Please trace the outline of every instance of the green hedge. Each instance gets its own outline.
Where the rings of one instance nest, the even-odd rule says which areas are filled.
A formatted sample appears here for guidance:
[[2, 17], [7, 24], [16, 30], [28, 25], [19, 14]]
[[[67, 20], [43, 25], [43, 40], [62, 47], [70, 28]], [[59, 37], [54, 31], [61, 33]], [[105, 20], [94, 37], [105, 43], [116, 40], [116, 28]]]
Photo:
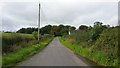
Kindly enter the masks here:
[[109, 62], [108, 64], [108, 60], [107, 55], [100, 51], [92, 51], [88, 48], [84, 48], [80, 46], [73, 44], [67, 41], [63, 40], [65, 38], [61, 37], [63, 38], [59, 38], [62, 44], [67, 47], [73, 51], [77, 54], [81, 56], [85, 57], [95, 62], [99, 65], [104, 66], [112, 66], [110, 65], [115, 66], [116, 66], [118, 65], [114, 63], [117, 63], [117, 61], [115, 58], [116, 61], [115, 62], [110, 64]]
[[100, 51], [107, 55], [107, 59], [106, 64], [109, 65], [117, 65], [118, 63], [118, 28], [109, 28], [111, 29], [104, 30], [100, 35], [100, 36], [96, 41], [92, 48], [92, 50], [95, 50]]
[[[89, 36], [92, 35], [88, 32], [90, 32], [90, 30], [85, 32], [80, 32], [82, 33], [67, 36], [63, 36], [62, 38], [63, 40], [68, 42], [73, 45], [77, 45], [75, 46], [73, 46], [73, 48], [77, 46], [79, 47], [77, 48], [82, 47], [82, 49], [80, 50], [85, 49], [86, 49], [86, 51], [88, 50], [89, 51], [91, 56], [93, 56], [89, 59], [94, 59], [95, 62], [97, 62], [102, 65], [109, 66], [117, 66], [118, 64], [118, 43], [120, 40], [118, 40], [120, 33], [118, 33], [120, 28], [119, 26], [115, 26], [117, 27], [110, 27], [106, 29], [103, 30], [99, 35], [96, 40], [92, 41], [89, 39]], [[74, 41], [74, 43], [68, 40], [65, 39], [72, 39], [77, 41]], [[98, 52], [100, 53], [97, 53]]]
[[[33, 35], [29, 34], [25, 34], [15, 33], [2, 33], [2, 52], [4, 53], [13, 51], [18, 48], [18, 50], [21, 46], [22, 47], [28, 43], [30, 43], [31, 41], [35, 41], [35, 37], [34, 39]], [[33, 43], [34, 42], [32, 42], [32, 43]]]
[[21, 49], [15, 52], [13, 52], [3, 56], [2, 61], [2, 68], [8, 68], [14, 66], [16, 66], [16, 62], [17, 63], [26, 59], [34, 54], [35, 54], [45, 47], [46, 46], [47, 46], [49, 42], [54, 38], [52, 37], [48, 39], [46, 39], [46, 40], [41, 42], [38, 44], [27, 47]]

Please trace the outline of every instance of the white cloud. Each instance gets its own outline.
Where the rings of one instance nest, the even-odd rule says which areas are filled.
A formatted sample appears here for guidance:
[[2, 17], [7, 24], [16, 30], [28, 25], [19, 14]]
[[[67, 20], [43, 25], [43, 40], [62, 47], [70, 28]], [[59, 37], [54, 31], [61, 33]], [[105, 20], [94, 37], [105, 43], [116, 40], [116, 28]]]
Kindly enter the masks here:
[[111, 26], [119, 25], [118, 24], [118, 16], [115, 16], [111, 17], [107, 22], [106, 20], [107, 24], [111, 24]]
[[[113, 2], [82, 2], [79, 0], [41, 0], [41, 27], [42, 27], [48, 24], [56, 25], [63, 24], [68, 25], [72, 25], [77, 27], [81, 25], [82, 24], [88, 25], [92, 25], [95, 21], [100, 21], [104, 23], [105, 24], [109, 24], [113, 26], [117, 25], [117, 16], [118, 14], [117, 7], [118, 9], [117, 0]], [[24, 0], [27, 1], [25, 2], [21, 0], [22, 1], [20, 2], [15, 2], [17, 1], [11, 2], [4, 2], [2, 6], [3, 12], [2, 11], [3, 25], [3, 30], [17, 30], [22, 27], [37, 27], [38, 13], [38, 0], [30, 0], [31, 1], [27, 2], [28, 0]], [[3, 1], [7, 1], [9, 0], [5, 0]], [[87, 1], [89, 0], [85, 0]], [[112, 1], [114, 0], [110, 0]]]

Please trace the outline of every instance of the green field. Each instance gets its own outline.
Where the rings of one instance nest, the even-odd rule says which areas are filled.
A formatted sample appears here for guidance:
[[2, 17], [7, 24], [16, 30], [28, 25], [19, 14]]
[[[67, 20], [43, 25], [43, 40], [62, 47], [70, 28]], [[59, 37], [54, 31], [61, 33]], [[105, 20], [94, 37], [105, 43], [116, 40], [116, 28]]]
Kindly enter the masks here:
[[27, 46], [28, 45], [34, 44], [38, 42], [37, 41], [32, 34], [28, 34], [14, 33], [2, 33], [2, 53], [5, 53], [12, 52], [19, 49]]
[[13, 52], [3, 56], [2, 61], [3, 68], [12, 67], [10, 66], [15, 66], [15, 64], [26, 59], [31, 56], [35, 54], [41, 50], [46, 46], [47, 46], [47, 45], [53, 38], [54, 37], [49, 37], [49, 39], [44, 40], [40, 42], [39, 43], [39, 44], [32, 45], [21, 49], [16, 51], [17, 52]]
[[39, 41], [33, 36], [35, 35], [30, 34], [14, 33], [2, 33], [2, 55], [3, 53], [2, 58], [2, 60], [0, 56], [0, 61], [1, 59], [0, 64], [2, 61], [2, 67], [5, 68], [11, 67], [16, 65], [18, 63], [26, 59], [35, 54], [41, 50], [46, 46], [47, 46], [47, 45], [53, 38], [53, 36], [51, 35], [46, 35], [48, 34], [42, 35], [41, 36]]

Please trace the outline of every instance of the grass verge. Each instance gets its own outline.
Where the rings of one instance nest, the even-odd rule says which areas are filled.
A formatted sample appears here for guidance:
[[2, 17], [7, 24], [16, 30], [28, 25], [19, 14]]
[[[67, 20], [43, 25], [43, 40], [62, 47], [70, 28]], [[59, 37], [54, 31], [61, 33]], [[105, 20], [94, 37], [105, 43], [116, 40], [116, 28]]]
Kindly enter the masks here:
[[97, 63], [97, 65], [104, 66], [110, 65], [108, 64], [107, 63], [107, 57], [104, 53], [97, 51], [91, 51], [87, 48], [83, 48], [79, 46], [66, 41], [62, 39], [62, 37], [59, 38], [59, 39], [62, 44], [73, 51], [75, 53], [79, 55], [89, 59]]
[[35, 54], [39, 51], [43, 49], [43, 48], [49, 44], [49, 42], [54, 38], [50, 38], [48, 39], [43, 41], [38, 44], [30, 46], [31, 47], [26, 47], [19, 50], [15, 52], [11, 53], [8, 54], [3, 56], [2, 59], [2, 68], [9, 68], [16, 65], [14, 64], [18, 64], [17, 63], [26, 59]]
[[0, 67], [2, 67], [2, 57], [0, 53]]

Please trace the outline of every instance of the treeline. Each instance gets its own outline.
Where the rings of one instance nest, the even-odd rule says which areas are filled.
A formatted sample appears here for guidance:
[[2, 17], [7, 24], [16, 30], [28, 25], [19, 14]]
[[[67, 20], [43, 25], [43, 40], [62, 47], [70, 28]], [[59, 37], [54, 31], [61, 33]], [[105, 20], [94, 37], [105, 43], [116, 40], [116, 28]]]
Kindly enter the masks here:
[[17, 31], [17, 33], [21, 33], [32, 34], [33, 31], [37, 31], [37, 28], [33, 28], [29, 27], [30, 28], [21, 28], [21, 29]]
[[[98, 63], [98, 64], [110, 66], [117, 66], [118, 62], [118, 35], [119, 37], [118, 33], [118, 29], [120, 29], [120, 26], [111, 27], [108, 25], [103, 25], [103, 23], [101, 22], [95, 22], [93, 26], [94, 27], [90, 27], [83, 29], [85, 30], [84, 32], [80, 32], [78, 33], [65, 36], [61, 37], [65, 40], [64, 41], [70, 42], [73, 46], [73, 47], [77, 47], [78, 48], [74, 50], [79, 54], [92, 60]], [[83, 49], [87, 49], [88, 50], [79, 51], [79, 48], [76, 46], [73, 45], [79, 45], [79, 47]]]
[[[68, 35], [68, 31], [71, 30], [75, 30], [76, 28], [77, 27], [66, 25], [68, 26], [61, 25], [57, 26], [55, 25], [51, 26], [53, 25], [47, 25], [45, 26], [40, 29], [40, 33], [41, 35], [48, 34], [59, 36], [64, 35]], [[21, 29], [17, 31], [17, 33], [21, 33], [32, 34], [33, 32], [37, 32], [39, 30], [36, 28], [21, 28]]]
[[[70, 31], [76, 30], [76, 27], [68, 25], [65, 25], [67, 26], [60, 24], [62, 25], [56, 26], [58, 25], [47, 25], [41, 28], [40, 29], [40, 33], [41, 35], [48, 34], [59, 36], [68, 35], [69, 34], [69, 30]], [[38, 30], [38, 28], [34, 28], [28, 27], [30, 28], [22, 28], [15, 32], [20, 33], [32, 34], [33, 32], [37, 32]], [[92, 27], [90, 26], [82, 25], [81, 24], [77, 30], [85, 30], [86, 31], [88, 29], [92, 29]], [[108, 25], [104, 25], [101, 27], [106, 28], [111, 27]], [[96, 24], [100, 25], [103, 23], [99, 24], [99, 22], [97, 23], [96, 21]], [[101, 29], [100, 28], [100, 30], [101, 30]]]

